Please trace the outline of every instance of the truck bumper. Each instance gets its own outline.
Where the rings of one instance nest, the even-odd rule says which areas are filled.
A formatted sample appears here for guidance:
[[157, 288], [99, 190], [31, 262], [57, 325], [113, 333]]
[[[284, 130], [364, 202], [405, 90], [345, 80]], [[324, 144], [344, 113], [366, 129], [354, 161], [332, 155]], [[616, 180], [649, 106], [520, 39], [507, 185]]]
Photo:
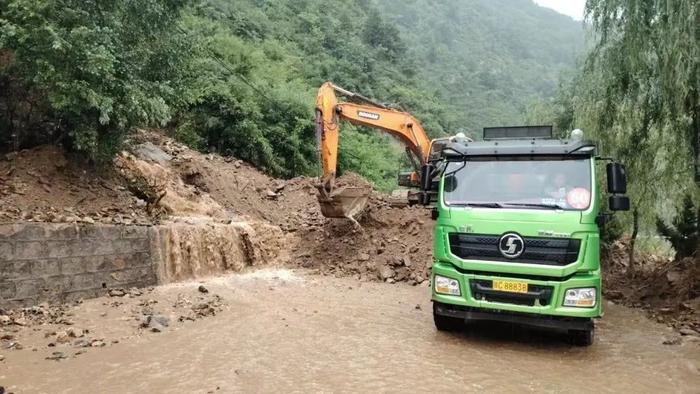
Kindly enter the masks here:
[[593, 329], [594, 324], [591, 318], [552, 316], [539, 315], [524, 313], [480, 309], [448, 304], [444, 304], [434, 301], [433, 306], [434, 313], [438, 315], [461, 319], [467, 322], [480, 320], [505, 322], [518, 324], [526, 326], [556, 329], [567, 330], [588, 330]]
[[[495, 274], [475, 272], [464, 273], [451, 264], [437, 261], [432, 268], [432, 299], [435, 304], [435, 312], [442, 315], [477, 320], [499, 320], [540, 326], [565, 328], [569, 323], [586, 325], [590, 324], [590, 318], [600, 317], [601, 291], [601, 280], [599, 272], [581, 273], [565, 278], [542, 278], [532, 279], [519, 275], [510, 278], [507, 274]], [[590, 308], [569, 307], [563, 305], [566, 290], [576, 288], [589, 288], [596, 288], [596, 304]], [[491, 289], [493, 279], [528, 283], [528, 294], [523, 294], [502, 292]], [[456, 279], [460, 286], [460, 295], [448, 295], [435, 293], [435, 275]], [[584, 329], [579, 327], [569, 329]]]

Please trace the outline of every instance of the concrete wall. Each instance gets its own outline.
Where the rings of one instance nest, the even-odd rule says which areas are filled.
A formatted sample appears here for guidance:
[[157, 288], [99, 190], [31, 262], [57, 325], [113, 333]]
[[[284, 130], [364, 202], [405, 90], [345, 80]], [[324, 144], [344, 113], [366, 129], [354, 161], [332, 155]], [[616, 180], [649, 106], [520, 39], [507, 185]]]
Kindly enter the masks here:
[[32, 305], [45, 301], [60, 303], [102, 295], [112, 288], [141, 287], [208, 276], [231, 271], [240, 271], [246, 267], [275, 261], [284, 244], [284, 237], [279, 227], [247, 222], [225, 224], [204, 220], [200, 222], [178, 223], [156, 226], [117, 226], [98, 224], [73, 224], [25, 223], [0, 226], [0, 308], [12, 308]]
[[74, 224], [24, 223], [0, 226], [0, 307], [8, 308], [35, 304], [43, 301], [58, 302], [68, 302], [82, 298], [96, 297], [111, 288], [139, 287], [157, 284], [152, 258], [148, 227]]

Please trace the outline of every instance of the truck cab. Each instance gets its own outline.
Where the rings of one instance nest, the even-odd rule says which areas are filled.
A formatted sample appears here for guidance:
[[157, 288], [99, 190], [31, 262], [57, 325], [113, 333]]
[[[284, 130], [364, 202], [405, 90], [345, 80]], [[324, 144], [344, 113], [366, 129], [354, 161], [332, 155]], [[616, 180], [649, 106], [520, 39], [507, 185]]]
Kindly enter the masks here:
[[[594, 337], [594, 319], [601, 315], [600, 229], [608, 215], [601, 213], [600, 193], [598, 189], [595, 144], [583, 140], [579, 129], [567, 140], [551, 138], [551, 127], [485, 128], [483, 141], [462, 141], [443, 145], [440, 162], [433, 161], [421, 170], [427, 180], [422, 186], [426, 203], [433, 199], [436, 223], [434, 238], [434, 260], [432, 268], [432, 298], [435, 324], [438, 330], [454, 330], [473, 320], [494, 320], [567, 331], [575, 345], [591, 345]], [[609, 210], [629, 210], [624, 166], [611, 162], [607, 166], [609, 201]]]

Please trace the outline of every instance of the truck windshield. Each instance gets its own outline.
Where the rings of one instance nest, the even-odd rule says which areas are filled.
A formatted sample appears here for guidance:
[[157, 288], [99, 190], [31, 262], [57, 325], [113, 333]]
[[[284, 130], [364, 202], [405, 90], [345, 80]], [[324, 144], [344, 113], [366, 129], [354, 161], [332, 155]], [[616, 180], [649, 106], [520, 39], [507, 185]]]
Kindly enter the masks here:
[[476, 158], [461, 162], [449, 162], [445, 172], [443, 196], [446, 205], [455, 206], [470, 206], [490, 208], [559, 209], [570, 210], [586, 210], [591, 204], [591, 157], [567, 157], [505, 158], [506, 157]]

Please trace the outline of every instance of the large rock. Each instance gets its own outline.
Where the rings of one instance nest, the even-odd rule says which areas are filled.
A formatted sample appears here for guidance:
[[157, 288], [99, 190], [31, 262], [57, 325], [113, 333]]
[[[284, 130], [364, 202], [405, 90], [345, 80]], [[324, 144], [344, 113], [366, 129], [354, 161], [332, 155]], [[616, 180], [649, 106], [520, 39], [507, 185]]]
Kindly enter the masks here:
[[166, 316], [162, 315], [148, 315], [143, 318], [141, 326], [148, 329], [153, 332], [162, 332], [165, 328], [169, 326], [170, 322], [170, 318]]
[[134, 149], [135, 155], [141, 159], [159, 163], [160, 164], [164, 164], [172, 159], [172, 157], [160, 148], [154, 144], [150, 142], [146, 142], [141, 144]]
[[389, 266], [384, 265], [379, 268], [378, 273], [379, 278], [384, 281], [388, 279], [393, 277], [395, 274], [394, 270], [389, 267]]

